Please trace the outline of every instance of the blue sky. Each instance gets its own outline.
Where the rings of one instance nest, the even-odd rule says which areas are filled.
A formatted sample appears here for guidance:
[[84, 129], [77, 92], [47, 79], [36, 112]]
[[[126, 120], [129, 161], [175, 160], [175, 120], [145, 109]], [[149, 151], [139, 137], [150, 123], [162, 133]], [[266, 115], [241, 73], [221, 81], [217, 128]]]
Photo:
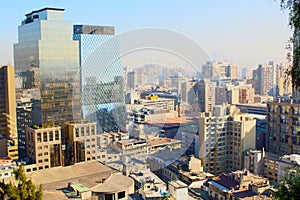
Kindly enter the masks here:
[[283, 12], [280, 8], [278, 0], [229, 0], [225, 1], [217, 0], [192, 0], [188, 1], [172, 0], [153, 0], [149, 1], [135, 0], [118, 1], [114, 0], [107, 1], [95, 0], [31, 0], [27, 1], [19, 0], [11, 0], [1, 4], [0, 20], [1, 30], [0, 45], [0, 65], [13, 64], [13, 51], [12, 47], [13, 43], [17, 42], [17, 27], [24, 18], [25, 14], [37, 9], [45, 7], [52, 7], [65, 8], [65, 19], [76, 24], [113, 25], [116, 27], [116, 32], [120, 33], [138, 28], [149, 27], [157, 27], [171, 29], [177, 31], [190, 37], [202, 46], [207, 52], [212, 59], [225, 59], [230, 60], [241, 67], [255, 67], [260, 63], [267, 63], [270, 59], [279, 62], [285, 61], [286, 53], [284, 48], [290, 34], [288, 23], [287, 11]]

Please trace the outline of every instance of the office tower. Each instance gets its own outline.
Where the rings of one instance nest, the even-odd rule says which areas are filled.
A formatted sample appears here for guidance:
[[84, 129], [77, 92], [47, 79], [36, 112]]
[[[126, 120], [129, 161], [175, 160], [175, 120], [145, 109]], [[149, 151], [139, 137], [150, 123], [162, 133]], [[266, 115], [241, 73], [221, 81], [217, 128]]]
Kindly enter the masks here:
[[26, 148], [26, 128], [31, 126], [33, 125], [32, 120], [34, 114], [32, 112], [32, 105], [33, 103], [30, 98], [19, 98], [21, 99], [17, 99], [17, 125], [18, 135], [19, 153], [19, 157], [20, 159], [24, 159], [25, 158], [27, 153]]
[[0, 97], [1, 95], [0, 102], [0, 157], [10, 157], [15, 160], [18, 159], [18, 144], [17, 140], [16, 111], [16, 98], [15, 89], [14, 68], [11, 66], [2, 66], [0, 69]]
[[53, 167], [61, 166], [62, 165], [61, 136], [61, 126], [56, 126], [48, 125], [46, 126], [35, 126], [26, 128], [26, 143], [27, 155], [30, 160], [29, 163], [36, 164], [36, 169], [39, 170], [47, 169]]
[[97, 129], [101, 134], [102, 132], [117, 131], [122, 128], [126, 115], [124, 103], [125, 100], [123, 88], [123, 71], [120, 58], [120, 51], [118, 38], [114, 37], [115, 31], [114, 27], [108, 26], [73, 25], [73, 39], [79, 42], [79, 48], [78, 50], [80, 58], [80, 84], [82, 100], [82, 108], [83, 118], [97, 123]]
[[237, 79], [238, 75], [238, 70], [237, 66], [232, 65], [230, 62], [224, 61], [210, 61], [202, 65], [202, 72], [203, 78], [212, 79], [220, 78], [224, 78]]
[[218, 105], [213, 108], [212, 112], [204, 112], [200, 113], [199, 124], [199, 157], [203, 162], [206, 171], [215, 174], [219, 174], [242, 169], [242, 161], [243, 151], [250, 148], [255, 148], [255, 142], [256, 120], [249, 117], [248, 114], [241, 113], [240, 110], [233, 105]]
[[194, 79], [190, 80], [186, 80], [185, 82], [181, 83], [181, 98], [182, 102], [187, 109], [191, 109], [193, 110], [195, 106], [199, 107], [198, 103], [198, 98], [195, 92], [194, 88], [197, 83], [198, 82]]
[[300, 104], [291, 100], [285, 101], [279, 99], [276, 101], [267, 103], [266, 131], [266, 151], [274, 153], [281, 155], [290, 154], [300, 154]]
[[138, 85], [137, 82], [137, 77], [136, 72], [132, 71], [133, 72], [128, 72], [127, 75], [127, 88], [130, 92], [130, 90], [134, 90], [137, 86]]
[[214, 82], [212, 82], [208, 79], [201, 79], [203, 80], [199, 80], [195, 87], [195, 91], [196, 91], [198, 97], [198, 101], [200, 109], [200, 112], [210, 112], [215, 104], [215, 91], [216, 83]]
[[213, 79], [218, 75], [218, 71], [216, 70], [218, 70], [216, 65], [217, 65], [215, 61], [211, 62], [207, 62], [207, 63], [202, 65], [202, 76], [204, 76], [199, 78], [203, 78], [208, 79]]
[[251, 77], [250, 73], [250, 69], [245, 67], [245, 68], [242, 69], [242, 79], [250, 79]]
[[14, 61], [17, 72], [29, 73], [33, 71], [34, 82], [27, 84], [39, 87], [41, 99], [41, 120], [42, 124], [61, 124], [65, 121], [75, 120], [80, 119], [81, 115], [80, 106], [80, 100], [79, 77], [77, 77], [79, 72], [79, 65], [78, 42], [73, 40], [72, 35], [72, 23], [64, 20], [64, 9], [52, 8], [45, 8], [27, 13], [25, 19], [18, 28], [18, 43], [14, 44]]
[[257, 79], [256, 82], [256, 93], [261, 95], [268, 96], [273, 96], [274, 94], [274, 90], [276, 86], [274, 82], [274, 76], [275, 78], [274, 70], [274, 66], [272, 65], [259, 65], [257, 69], [256, 74]]

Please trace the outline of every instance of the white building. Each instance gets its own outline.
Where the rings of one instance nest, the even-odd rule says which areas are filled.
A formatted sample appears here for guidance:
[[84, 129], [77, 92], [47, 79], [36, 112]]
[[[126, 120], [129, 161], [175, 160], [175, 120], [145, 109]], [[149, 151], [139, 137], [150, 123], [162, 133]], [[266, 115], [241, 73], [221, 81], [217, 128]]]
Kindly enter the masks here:
[[175, 180], [177, 181], [170, 181], [168, 184], [168, 190], [171, 196], [176, 200], [187, 200], [188, 198], [188, 186], [186, 184], [179, 180]]

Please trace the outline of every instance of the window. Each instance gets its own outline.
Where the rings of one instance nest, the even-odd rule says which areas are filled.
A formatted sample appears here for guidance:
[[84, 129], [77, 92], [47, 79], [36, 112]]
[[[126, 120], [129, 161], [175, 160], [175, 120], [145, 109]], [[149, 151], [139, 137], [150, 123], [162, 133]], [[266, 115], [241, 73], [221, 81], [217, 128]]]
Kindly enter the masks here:
[[84, 133], [84, 127], [82, 127], [81, 130], [81, 136], [82, 136], [86, 135]]
[[125, 191], [121, 191], [123, 192], [119, 192], [118, 195], [118, 199], [119, 199], [125, 198]]
[[44, 132], [43, 135], [43, 142], [47, 142], [47, 132]]
[[75, 128], [75, 133], [76, 137], [79, 137], [79, 128]]
[[55, 131], [55, 140], [59, 140], [59, 131]]
[[95, 135], [95, 129], [93, 125], [91, 128], [91, 135]]
[[49, 134], [49, 141], [53, 141], [53, 131], [50, 131]]
[[86, 135], [89, 136], [90, 134], [89, 127], [86, 127]]
[[41, 133], [37, 133], [37, 142], [41, 142]]

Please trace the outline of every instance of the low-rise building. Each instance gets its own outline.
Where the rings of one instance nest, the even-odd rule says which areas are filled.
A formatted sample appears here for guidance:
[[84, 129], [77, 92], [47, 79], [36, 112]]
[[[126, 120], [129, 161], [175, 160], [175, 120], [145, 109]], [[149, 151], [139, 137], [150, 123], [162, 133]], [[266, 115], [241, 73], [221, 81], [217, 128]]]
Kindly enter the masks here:
[[0, 158], [0, 180], [6, 178], [13, 176], [13, 171], [16, 167], [16, 164], [11, 158], [7, 157], [3, 157], [5, 158]]
[[217, 177], [212, 179], [208, 181], [208, 191], [209, 199], [223, 200], [230, 199], [234, 199], [238, 200], [243, 199], [272, 199], [268, 190], [270, 189], [270, 185], [267, 179], [250, 173], [247, 171], [237, 171], [229, 174], [222, 174]]
[[65, 164], [68, 165], [76, 163], [85, 161], [94, 160], [98, 157], [96, 156], [97, 144], [97, 139], [96, 124], [95, 122], [83, 121], [79, 121], [77, 122], [71, 122], [65, 123], [65, 137], [68, 142], [66, 145], [65, 156]]
[[114, 144], [116, 142], [123, 140], [127, 140], [129, 139], [129, 135], [128, 133], [120, 132], [109, 132], [107, 133], [103, 133], [97, 136], [97, 146], [101, 148], [106, 148], [110, 145]]
[[41, 170], [59, 166], [62, 166], [62, 158], [61, 135], [61, 126], [44, 125], [46, 126], [35, 126], [26, 128], [26, 143], [27, 155], [29, 158], [31, 163], [36, 163], [36, 170]]
[[287, 171], [287, 170], [300, 165], [300, 155], [296, 154], [291, 154], [293, 155], [285, 155], [279, 158], [278, 163], [278, 176], [277, 180], [280, 181], [282, 180], [285, 175]]
[[176, 200], [187, 200], [188, 198], [188, 186], [186, 184], [179, 180], [175, 180], [177, 181], [170, 181], [168, 184], [168, 190], [171, 196], [172, 197]]
[[134, 193], [134, 181], [130, 178], [121, 174], [113, 174], [106, 180], [102, 180], [104, 181], [100, 184], [92, 188], [92, 197], [98, 200], [114, 199], [117, 200], [124, 200], [129, 198], [129, 195]]
[[151, 153], [157, 152], [158, 150], [163, 149], [167, 147], [170, 149], [180, 149], [181, 147], [181, 142], [182, 141], [169, 138], [154, 138], [149, 141], [149, 142], [151, 146]]
[[167, 188], [165, 183], [158, 177], [148, 169], [144, 169], [146, 170], [142, 170], [137, 173], [131, 174], [130, 177], [133, 178], [138, 193], [141, 194], [143, 200], [150, 200], [154, 199], [158, 200], [163, 199], [170, 196], [167, 191]]

